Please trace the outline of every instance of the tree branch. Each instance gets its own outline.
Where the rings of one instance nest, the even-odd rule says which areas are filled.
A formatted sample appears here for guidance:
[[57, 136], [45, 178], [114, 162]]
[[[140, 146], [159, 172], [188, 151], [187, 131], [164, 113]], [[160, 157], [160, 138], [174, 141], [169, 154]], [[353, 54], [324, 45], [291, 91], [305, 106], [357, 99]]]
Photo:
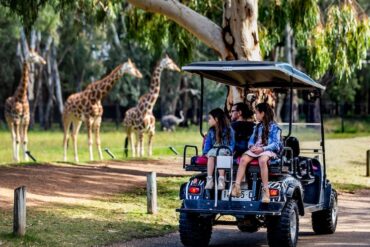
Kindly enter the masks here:
[[198, 13], [186, 6], [175, 0], [128, 0], [131, 4], [146, 11], [161, 14], [176, 22], [176, 23], [184, 28], [207, 45], [218, 53], [223, 60], [230, 54], [224, 43], [222, 35], [222, 29], [217, 25], [213, 22], [204, 16]]

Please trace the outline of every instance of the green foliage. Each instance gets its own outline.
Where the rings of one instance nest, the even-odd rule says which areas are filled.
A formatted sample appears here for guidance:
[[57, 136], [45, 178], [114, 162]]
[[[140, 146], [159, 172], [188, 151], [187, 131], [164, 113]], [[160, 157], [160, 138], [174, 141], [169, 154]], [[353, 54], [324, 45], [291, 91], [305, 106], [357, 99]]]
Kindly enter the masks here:
[[311, 32], [312, 32], [319, 22], [320, 18], [320, 11], [317, 0], [291, 0], [291, 17], [290, 22], [293, 29], [295, 38], [298, 46], [305, 46], [307, 39], [311, 36]]
[[14, 91], [18, 82], [15, 78], [19, 78], [20, 72], [21, 67], [18, 59], [16, 53], [17, 45], [20, 33], [20, 29], [19, 20], [11, 16], [8, 9], [0, 6], [0, 52], [0, 59], [1, 63], [0, 70], [0, 75], [1, 79], [0, 83], [1, 87], [0, 94], [0, 99], [3, 103], [7, 97]]
[[24, 0], [18, 1], [20, 0], [0, 0], [0, 4], [4, 6], [9, 8], [9, 9], [12, 13], [20, 18], [26, 29], [26, 31], [30, 31], [30, 30], [32, 26], [35, 22], [38, 17], [39, 13], [40, 10], [45, 7], [45, 6], [48, 1], [46, 0]]
[[283, 36], [284, 31], [290, 15], [290, 6], [288, 0], [274, 1], [267, 0], [263, 0], [259, 2], [259, 31], [260, 47], [262, 55], [263, 56], [267, 55], [281, 40]]
[[322, 27], [318, 26], [312, 33], [311, 39], [307, 40], [307, 62], [305, 63], [307, 71], [311, 74], [312, 77], [318, 79], [328, 70], [331, 63], [331, 55], [329, 51], [329, 47], [326, 44], [326, 34]]
[[58, 43], [59, 41], [59, 37], [58, 28], [60, 27], [61, 23], [60, 16], [50, 5], [46, 5], [42, 10], [39, 15], [39, 18], [35, 21], [34, 26], [35, 29], [42, 32], [47, 35], [49, 35], [53, 38], [54, 42]]
[[353, 76], [356, 70], [361, 68], [362, 64], [362, 60], [366, 59], [366, 52], [370, 47], [370, 29], [368, 17], [364, 13], [358, 12], [354, 5], [345, 4], [339, 5], [331, 5], [328, 9], [326, 22], [323, 27], [318, 26], [307, 41], [307, 51], [308, 59], [306, 65], [308, 71], [314, 78], [318, 79], [322, 76], [329, 70], [333, 72], [337, 79], [335, 84], [330, 85], [330, 94], [335, 101], [343, 100], [353, 101], [356, 92], [354, 91], [360, 86], [357, 81]]
[[[157, 53], [169, 49], [169, 47], [173, 48], [178, 57], [178, 61], [180, 65], [186, 64], [196, 57], [195, 49], [199, 47], [199, 41], [193, 37], [193, 35], [166, 17], [162, 15], [150, 13], [133, 7], [127, 14], [128, 18], [127, 25], [129, 37], [140, 42], [144, 47], [152, 52]], [[222, 20], [222, 0], [187, 0], [180, 2], [183, 4], [203, 15], [207, 17], [219, 25]]]

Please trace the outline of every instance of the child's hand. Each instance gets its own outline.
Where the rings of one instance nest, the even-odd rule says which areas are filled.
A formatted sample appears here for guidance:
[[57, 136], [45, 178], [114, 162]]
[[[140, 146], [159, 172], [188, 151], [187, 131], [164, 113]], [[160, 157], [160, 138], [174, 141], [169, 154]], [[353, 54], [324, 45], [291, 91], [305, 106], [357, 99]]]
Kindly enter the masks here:
[[263, 148], [262, 147], [252, 146], [250, 150], [254, 153], [257, 154], [259, 154], [263, 152]]

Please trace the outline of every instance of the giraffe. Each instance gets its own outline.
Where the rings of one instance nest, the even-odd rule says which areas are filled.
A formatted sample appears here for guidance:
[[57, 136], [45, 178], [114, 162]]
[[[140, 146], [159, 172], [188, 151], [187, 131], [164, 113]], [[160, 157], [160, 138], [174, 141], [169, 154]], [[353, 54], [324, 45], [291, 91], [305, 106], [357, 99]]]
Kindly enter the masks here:
[[28, 161], [28, 157], [26, 154], [28, 141], [28, 137], [27, 133], [30, 120], [30, 115], [28, 98], [27, 94], [28, 88], [30, 63], [42, 64], [46, 64], [45, 60], [33, 50], [30, 50], [23, 62], [22, 79], [15, 92], [14, 95], [6, 99], [5, 106], [5, 118], [8, 125], [11, 131], [12, 140], [13, 158], [14, 162], [19, 162], [19, 144], [21, 141], [22, 149], [25, 161]]
[[[166, 54], [165, 57], [160, 60], [155, 68], [151, 78], [150, 89], [149, 93], [147, 93], [141, 96], [137, 105], [138, 106], [133, 107], [126, 111], [124, 120], [123, 121], [123, 125], [125, 126], [127, 135], [125, 143], [125, 149], [127, 150], [128, 141], [130, 143], [132, 151], [132, 156], [135, 157], [135, 148], [136, 150], [136, 154], [141, 157], [144, 155], [144, 150], [143, 137], [144, 133], [148, 133], [148, 156], [152, 156], [152, 139], [155, 133], [155, 118], [152, 112], [160, 91], [160, 79], [161, 73], [163, 69], [167, 69], [180, 72], [179, 68]], [[136, 149], [133, 143], [132, 132], [135, 132], [136, 138]]]
[[76, 93], [69, 96], [65, 104], [63, 115], [64, 137], [63, 141], [64, 151], [64, 161], [67, 161], [67, 146], [70, 128], [72, 124], [72, 130], [71, 137], [73, 142], [74, 152], [74, 160], [79, 163], [77, 148], [77, 137], [82, 123], [84, 121], [87, 129], [88, 137], [89, 157], [92, 162], [93, 156], [92, 146], [93, 142], [92, 138], [93, 132], [95, 135], [95, 140], [98, 151], [99, 157], [102, 161], [102, 153], [100, 143], [100, 128], [103, 112], [101, 101], [109, 92], [112, 88], [117, 80], [122, 77], [126, 73], [138, 78], [142, 78], [142, 75], [135, 65], [129, 58], [128, 61], [116, 67], [109, 75], [98, 81], [96, 81], [90, 84], [81, 92]]

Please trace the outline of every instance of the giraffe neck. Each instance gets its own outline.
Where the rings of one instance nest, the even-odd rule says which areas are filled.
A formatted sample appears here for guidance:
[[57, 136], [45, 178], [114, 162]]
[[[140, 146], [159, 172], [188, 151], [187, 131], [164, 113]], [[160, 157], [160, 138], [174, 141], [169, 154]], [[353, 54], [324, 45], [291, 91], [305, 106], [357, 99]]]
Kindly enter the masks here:
[[29, 66], [27, 62], [24, 62], [23, 64], [22, 79], [21, 83], [18, 86], [14, 95], [14, 98], [18, 101], [23, 101], [27, 100], [27, 95], [29, 76]]
[[148, 111], [152, 111], [159, 95], [160, 89], [160, 82], [161, 74], [163, 70], [163, 68], [160, 64], [160, 62], [159, 62], [156, 67], [152, 75], [151, 80], [150, 86], [149, 97], [145, 103], [147, 104], [145, 105]]
[[90, 99], [93, 100], [99, 101], [107, 95], [114, 85], [118, 79], [120, 79], [123, 75], [124, 74], [120, 72], [121, 68], [124, 65], [119, 65], [108, 75], [102, 79], [98, 81], [92, 83], [84, 90], [88, 92], [89, 96], [90, 94]]

